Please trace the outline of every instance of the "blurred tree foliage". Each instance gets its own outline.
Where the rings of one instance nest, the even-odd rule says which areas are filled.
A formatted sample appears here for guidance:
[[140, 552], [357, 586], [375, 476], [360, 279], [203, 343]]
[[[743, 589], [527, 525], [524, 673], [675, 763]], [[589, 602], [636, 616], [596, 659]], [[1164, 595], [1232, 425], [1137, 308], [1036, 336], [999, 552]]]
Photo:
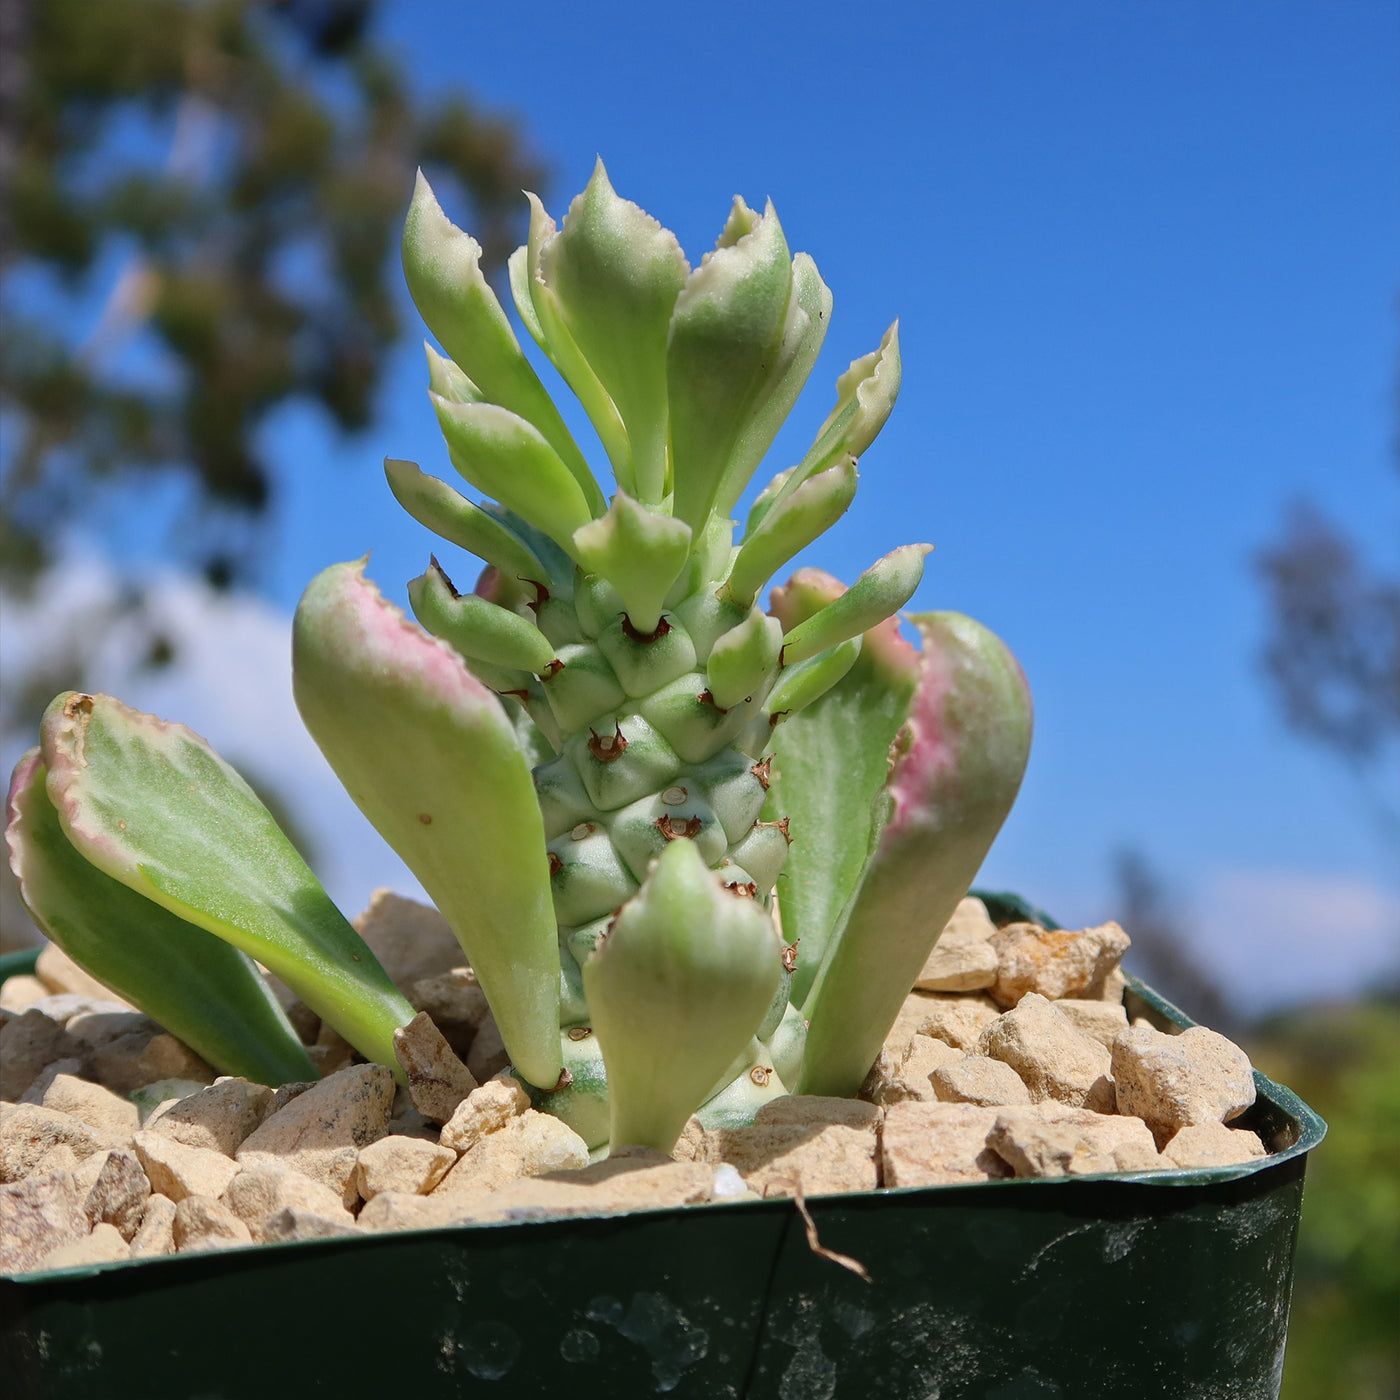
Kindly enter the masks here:
[[[391, 251], [418, 163], [458, 182], [488, 259], [500, 262], [521, 237], [519, 190], [544, 181], [512, 125], [477, 112], [461, 95], [425, 107], [390, 55], [372, 41], [369, 0], [0, 0], [0, 264], [6, 294], [0, 344], [0, 402], [7, 436], [0, 466], [0, 582], [20, 586], [44, 568], [59, 524], [102, 525], [104, 482], [138, 487], [158, 473], [178, 473], [195, 488], [173, 551], [222, 586], [249, 572], [250, 548], [274, 490], [274, 471], [257, 431], [272, 410], [291, 401], [317, 402], [344, 431], [368, 424], [385, 355], [399, 331]], [[56, 295], [90, 311], [110, 287], [101, 316], [53, 315], [47, 308]], [[139, 374], [116, 361], [140, 337]]]
[[1280, 537], [1258, 554], [1256, 564], [1269, 610], [1269, 631], [1262, 655], [1263, 669], [1290, 728], [1341, 758], [1361, 783], [1389, 835], [1400, 822], [1392, 781], [1374, 783], [1400, 740], [1400, 580], [1370, 569], [1351, 539], [1311, 502], [1293, 504]]
[[1400, 1395], [1400, 992], [1358, 1004], [1307, 1009], [1282, 1015], [1261, 1027], [1250, 1047], [1255, 1064], [1271, 1077], [1289, 1085], [1329, 1122], [1328, 1138], [1309, 1160], [1281, 1400], [1396, 1400]]

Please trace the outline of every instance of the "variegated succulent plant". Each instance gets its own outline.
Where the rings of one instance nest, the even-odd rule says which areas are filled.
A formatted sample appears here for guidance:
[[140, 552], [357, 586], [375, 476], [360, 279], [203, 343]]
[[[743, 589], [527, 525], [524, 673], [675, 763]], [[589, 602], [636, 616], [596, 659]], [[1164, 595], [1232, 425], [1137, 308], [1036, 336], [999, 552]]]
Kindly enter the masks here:
[[[1009, 811], [1027, 761], [1032, 711], [1022, 671], [997, 637], [956, 613], [914, 615], [923, 650], [903, 639], [896, 614], [918, 586], [928, 545], [897, 547], [849, 587], [807, 568], [759, 605], [770, 576], [833, 524], [853, 501], [858, 463], [893, 408], [901, 376], [896, 328], [837, 380], [837, 401], [805, 456], [757, 495], [737, 543], [732, 513], [809, 375], [828, 326], [832, 298], [807, 254], [792, 256], [771, 203], [760, 215], [737, 198], [715, 248], [692, 269], [673, 234], [614, 191], [601, 164], [558, 228], [532, 195], [530, 240], [509, 262], [519, 319], [581, 402], [610, 460], [616, 490], [607, 498], [482, 275], [477, 242], [451, 224], [420, 176], [403, 235], [404, 266], [413, 298], [445, 354], [428, 349], [431, 396], [453, 466], [487, 500], [478, 505], [406, 461], [385, 464], [391, 492], [417, 521], [486, 564], [473, 592], [459, 592], [435, 558], [408, 590], [415, 622], [382, 597], [359, 563], [333, 565], [311, 582], [294, 620], [294, 691], [305, 722], [354, 800], [422, 882], [459, 939], [494, 1012], [515, 1074], [595, 1149], [620, 1141], [669, 1148], [693, 1111], [710, 1123], [744, 1121], [780, 1093], [855, 1094], [923, 962]], [[56, 699], [11, 785], [9, 843], [24, 896], [40, 925], [84, 967], [143, 1007], [222, 1069], [273, 1082], [311, 1076], [309, 1061], [251, 960], [267, 966], [365, 1055], [395, 1067], [391, 1033], [413, 1013], [243, 781], [196, 736], [97, 695]]]

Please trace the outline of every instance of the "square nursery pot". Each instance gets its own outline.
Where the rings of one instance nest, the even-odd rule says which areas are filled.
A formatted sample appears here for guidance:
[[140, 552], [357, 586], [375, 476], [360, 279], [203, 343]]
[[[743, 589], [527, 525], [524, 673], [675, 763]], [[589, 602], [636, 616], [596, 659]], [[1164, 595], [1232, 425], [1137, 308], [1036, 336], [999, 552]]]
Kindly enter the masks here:
[[[0, 1280], [0, 1395], [17, 1400], [277, 1400], [281, 1397], [628, 1397], [661, 1394], [710, 1400], [933, 1400], [1268, 1400], [1279, 1392], [1306, 1157], [1326, 1125], [1292, 1093], [1256, 1073], [1257, 1102], [1236, 1124], [1258, 1131], [1272, 1155], [1228, 1168], [888, 1190], [814, 1198], [808, 1205], [822, 1245], [862, 1261], [870, 1282], [813, 1252], [795, 1202], [783, 1199], [320, 1240], [93, 1266]], [[1126, 1008], [1167, 1031], [1193, 1023], [1131, 976]], [[1013, 899], [982, 896], [1001, 919], [1035, 913]]]

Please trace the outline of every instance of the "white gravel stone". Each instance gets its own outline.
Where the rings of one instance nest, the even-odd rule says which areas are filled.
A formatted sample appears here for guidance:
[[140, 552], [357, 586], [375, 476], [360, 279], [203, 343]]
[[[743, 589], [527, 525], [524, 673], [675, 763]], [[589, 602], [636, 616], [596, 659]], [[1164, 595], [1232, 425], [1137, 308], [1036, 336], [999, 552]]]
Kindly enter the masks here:
[[1061, 1108], [1047, 1104], [999, 1112], [987, 1142], [1011, 1167], [1018, 1177], [1040, 1177], [1152, 1170], [1163, 1166], [1150, 1131], [1140, 1119], [1097, 1113], [1083, 1109]]
[[52, 994], [45, 984], [36, 977], [24, 973], [7, 978], [0, 986], [0, 1011], [19, 1013]]
[[173, 1253], [175, 1249], [173, 1230], [177, 1207], [175, 1202], [161, 1194], [152, 1194], [147, 1201], [137, 1230], [131, 1241], [131, 1257], [152, 1257]]
[[425, 1194], [432, 1191], [458, 1159], [455, 1151], [417, 1138], [390, 1135], [360, 1150], [357, 1166], [357, 1185], [360, 1196], [367, 1201], [385, 1191], [413, 1194]]
[[1113, 922], [1080, 930], [1047, 930], [1030, 923], [1015, 923], [997, 931], [991, 939], [999, 958], [997, 978], [989, 993], [1002, 1008], [1014, 1007], [1027, 993], [1037, 993], [1051, 1000], [1067, 997], [1101, 998], [1105, 980], [1116, 969], [1129, 944], [1128, 936]]
[[42, 1258], [55, 1248], [82, 1240], [89, 1232], [89, 1225], [71, 1172], [59, 1171], [0, 1186], [0, 1273], [18, 1273], [33, 1269]]
[[153, 1190], [179, 1203], [187, 1196], [193, 1195], [216, 1198], [225, 1190], [238, 1170], [238, 1165], [226, 1155], [209, 1149], [189, 1146], [165, 1135], [143, 1130], [134, 1135], [135, 1152]]
[[57, 1246], [41, 1259], [34, 1267], [37, 1272], [72, 1268], [127, 1259], [130, 1254], [130, 1246], [115, 1226], [99, 1222], [85, 1238], [74, 1242]]
[[177, 1252], [199, 1252], [246, 1246], [253, 1242], [248, 1227], [226, 1206], [216, 1199], [202, 1195], [189, 1195], [177, 1203], [172, 1228], [172, 1236]]
[[18, 1015], [8, 1016], [0, 1026], [0, 1098], [12, 1102], [18, 1101], [35, 1079], [53, 1061], [79, 1057], [82, 1052], [62, 1026], [41, 1011], [31, 1008]]
[[70, 1149], [78, 1162], [98, 1151], [122, 1144], [123, 1140], [99, 1129], [92, 1128], [74, 1116], [38, 1105], [17, 1105], [0, 1123], [0, 1183], [16, 1182], [38, 1170], [41, 1162], [52, 1149], [62, 1146]]
[[964, 1053], [945, 1042], [926, 1035], [914, 1035], [911, 1040], [903, 1061], [896, 1064], [883, 1049], [859, 1097], [882, 1107], [907, 1100], [934, 1101], [937, 1097], [930, 1076], [940, 1067], [963, 1059]]
[[353, 1206], [357, 1198], [354, 1178], [358, 1151], [384, 1135], [394, 1097], [394, 1080], [389, 1070], [379, 1065], [354, 1065], [302, 1092], [278, 1111], [271, 1114], [240, 1146], [236, 1160], [244, 1166], [288, 1166], [338, 1192], [347, 1208]]
[[454, 1052], [427, 1012], [420, 1012], [405, 1026], [394, 1031], [394, 1048], [398, 1062], [408, 1076], [409, 1091], [415, 1108], [428, 1121], [441, 1124], [448, 1122], [460, 1103], [478, 1086], [478, 1082]]
[[1163, 1162], [1183, 1169], [1244, 1164], [1267, 1155], [1267, 1149], [1257, 1134], [1247, 1129], [1234, 1129], [1223, 1123], [1206, 1123], [1184, 1126], [1175, 1133], [1162, 1149]]
[[1128, 1028], [1126, 1011], [1120, 1002], [1074, 998], [1065, 998], [1054, 1001], [1055, 1007], [1078, 1029], [1110, 1048], [1117, 1035]]
[[232, 1158], [246, 1138], [259, 1126], [272, 1103], [273, 1091], [268, 1087], [235, 1077], [225, 1077], [175, 1101], [162, 1104], [146, 1119], [145, 1128], [190, 1146], [218, 1152]]
[[1172, 1036], [1147, 1027], [1124, 1030], [1113, 1042], [1112, 1067], [1118, 1090], [1120, 1111], [1142, 1117], [1164, 1142], [1183, 1126], [1230, 1121], [1255, 1102], [1255, 1089], [1250, 1063], [1244, 1051], [1216, 1032], [1197, 1025]]
[[82, 1165], [89, 1169], [94, 1162], [98, 1167], [85, 1198], [84, 1209], [88, 1219], [94, 1226], [104, 1222], [117, 1228], [125, 1240], [131, 1240], [138, 1229], [148, 1201], [152, 1193], [150, 1183], [135, 1152], [116, 1149], [102, 1154], [95, 1154]]
[[588, 1148], [582, 1138], [559, 1119], [532, 1109], [528, 1109], [478, 1141], [450, 1170], [431, 1194], [444, 1197], [496, 1190], [509, 1181], [546, 1172], [584, 1167], [588, 1162]]
[[996, 930], [981, 901], [968, 896], [962, 900], [944, 929], [915, 981], [915, 987], [924, 990], [954, 992], [976, 990], [991, 986], [997, 978], [998, 954], [989, 940]]
[[283, 1167], [257, 1166], [237, 1171], [220, 1198], [248, 1228], [254, 1241], [259, 1242], [269, 1238], [268, 1223], [283, 1212], [292, 1211], [303, 1224], [313, 1217], [323, 1219], [329, 1228], [321, 1233], [343, 1232], [353, 1226], [353, 1216], [345, 1207], [340, 1193], [296, 1171]]
[[884, 1187], [908, 1187], [981, 1182], [1009, 1177], [1012, 1173], [1005, 1161], [986, 1144], [999, 1110], [971, 1104], [909, 1101], [892, 1106], [886, 1113], [879, 1138]]
[[1047, 1099], [1106, 1113], [1115, 1111], [1114, 1086], [1110, 1073], [1113, 1058], [1107, 1048], [1072, 1025], [1048, 1000], [1036, 993], [1028, 993], [1017, 1005], [989, 1024], [979, 1036], [976, 1052], [1005, 1062], [1019, 1075], [1029, 1091], [1032, 1103]]
[[99, 1085], [68, 1074], [60, 1074], [53, 1079], [42, 1098], [44, 1107], [76, 1117], [91, 1127], [121, 1140], [128, 1140], [139, 1127], [139, 1113], [135, 1104]]
[[530, 1109], [530, 1099], [519, 1082], [508, 1076], [499, 1076], [480, 1085], [459, 1106], [441, 1132], [440, 1144], [460, 1154], [467, 1152], [486, 1136], [502, 1129], [512, 1120]]
[[93, 1049], [89, 1058], [94, 1076], [105, 1086], [123, 1095], [162, 1079], [191, 1079], [208, 1085], [215, 1077], [215, 1071], [183, 1042], [165, 1032], [154, 1034], [141, 1031], [121, 1036]]
[[952, 1062], [937, 1067], [930, 1076], [932, 1096], [940, 1101], [968, 1103], [986, 1106], [999, 1106], [1031, 1103], [1030, 1092], [1015, 1070], [1002, 1061], [979, 1055], [963, 1055]]

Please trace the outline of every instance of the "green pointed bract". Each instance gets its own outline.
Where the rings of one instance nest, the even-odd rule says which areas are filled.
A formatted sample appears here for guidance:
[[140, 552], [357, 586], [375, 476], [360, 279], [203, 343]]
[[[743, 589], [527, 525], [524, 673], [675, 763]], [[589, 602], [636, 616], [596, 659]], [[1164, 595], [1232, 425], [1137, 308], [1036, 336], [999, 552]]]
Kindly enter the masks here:
[[583, 967], [584, 986], [607, 1072], [613, 1145], [636, 1144], [670, 1151], [688, 1119], [712, 1090], [727, 1066], [745, 1049], [769, 1007], [781, 975], [781, 943], [767, 913], [753, 900], [736, 897], [721, 888], [690, 841], [674, 839], [658, 858], [639, 892], [624, 906], [605, 939]]
[[724, 587], [724, 594], [739, 603], [752, 602], [769, 578], [835, 523], [842, 516], [854, 498], [858, 481], [854, 457], [845, 457], [840, 463], [810, 478], [777, 505], [765, 512], [756, 527], [746, 533]]
[[554, 657], [554, 647], [534, 625], [525, 618], [475, 594], [460, 595], [435, 558], [426, 572], [408, 584], [409, 601], [416, 619], [427, 631], [449, 643], [464, 659], [541, 674]]
[[782, 335], [761, 404], [743, 433], [727, 469], [715, 505], [720, 514], [729, 515], [799, 397], [822, 346], [830, 320], [833, 298], [809, 254], [798, 252], [792, 263], [792, 288]]
[[[764, 811], [767, 817], [787, 816], [795, 839], [777, 884], [785, 938], [800, 946], [791, 989], [794, 1005], [803, 1006], [842, 913], [857, 884], [869, 851], [874, 802], [888, 775], [890, 746], [906, 717], [920, 673], [920, 653], [900, 636], [897, 620], [889, 619], [863, 635], [860, 658], [836, 684], [773, 731], [774, 775]], [[802, 569], [786, 586], [773, 590], [771, 606], [784, 624], [792, 624], [839, 596], [845, 587], [827, 573]], [[833, 767], [839, 770], [840, 782], [832, 782]]]
[[854, 665], [862, 650], [862, 639], [859, 635], [839, 643], [823, 652], [783, 669], [764, 702], [763, 709], [770, 725], [776, 725], [812, 704], [841, 680]]
[[729, 467], [772, 386], [772, 375], [781, 343], [792, 283], [789, 250], [771, 203], [755, 227], [733, 244], [711, 252], [692, 273], [677, 300], [673, 314], [667, 356], [674, 483], [674, 514], [702, 535]]
[[635, 494], [636, 484], [632, 470], [632, 452], [620, 412], [570, 332], [554, 291], [545, 283], [542, 258], [545, 247], [557, 234], [556, 226], [535, 194], [526, 192], [531, 210], [529, 237], [523, 261], [517, 257], [512, 264], [512, 293], [520, 310], [523, 319], [585, 409], [610, 460], [619, 487]]
[[453, 402], [462, 403], [477, 403], [487, 401], [477, 387], [455, 362], [441, 355], [428, 342], [423, 343], [429, 370], [429, 387], [432, 392]]
[[192, 730], [128, 708], [109, 696], [69, 693], [57, 697], [45, 714], [40, 733], [49, 794], [67, 837], [79, 854], [104, 873], [182, 919], [224, 939], [265, 966], [366, 1057], [396, 1068], [392, 1033], [414, 1014], [355, 930], [345, 920], [247, 783]]
[[422, 472], [415, 463], [385, 458], [385, 476], [395, 498], [412, 517], [438, 535], [501, 570], [506, 576], [543, 583], [549, 575], [546, 568], [529, 547], [495, 518], [437, 478]]
[[572, 544], [582, 568], [606, 578], [619, 593], [631, 625], [638, 632], [649, 635], [657, 628], [666, 595], [687, 564], [692, 537], [690, 527], [680, 520], [648, 509], [621, 490], [614, 497], [606, 514], [576, 530]]
[[489, 403], [462, 404], [431, 395], [452, 463], [467, 481], [540, 529], [567, 552], [573, 552], [572, 533], [592, 518], [587, 499], [556, 453], [533, 426], [515, 414]]
[[740, 624], [721, 635], [713, 645], [706, 666], [706, 676], [713, 701], [720, 709], [729, 709], [752, 695], [775, 675], [782, 643], [781, 623], [754, 608]]
[[666, 349], [672, 309], [691, 269], [674, 235], [633, 203], [617, 197], [600, 159], [585, 191], [574, 200], [559, 232], [546, 237], [539, 254], [540, 278], [552, 294], [562, 322], [618, 412], [628, 434], [634, 495], [647, 505], [659, 505], [666, 491], [667, 396]]
[[1003, 643], [985, 628], [957, 613], [932, 613], [912, 617], [923, 637], [922, 670], [904, 729], [895, 747], [895, 765], [877, 800], [875, 845], [803, 1010], [810, 1022], [799, 1093], [850, 1095], [858, 1090], [926, 957], [972, 881], [1016, 797], [1028, 757], [1032, 726], [1031, 700], [1023, 672]]
[[773, 505], [795, 491], [808, 477], [831, 466], [843, 456], [861, 457], [887, 421], [898, 395], [901, 379], [901, 366], [897, 320], [887, 331], [878, 350], [856, 359], [837, 381], [837, 403], [817, 434], [816, 440], [774, 498]]
[[525, 357], [501, 305], [480, 268], [481, 246], [446, 217], [420, 170], [401, 241], [403, 265], [410, 292], [426, 324], [485, 400], [523, 417], [546, 439], [571, 473], [592, 506], [602, 509], [602, 496], [583, 457], [543, 385]]
[[819, 611], [784, 634], [783, 661], [785, 665], [799, 662], [863, 632], [892, 615], [911, 598], [922, 577], [925, 556], [934, 548], [926, 543], [902, 546], [888, 554], [860, 576], [852, 587]]
[[316, 1069], [252, 959], [221, 938], [181, 918], [90, 864], [68, 841], [45, 787], [46, 771], [38, 748], [27, 753], [16, 767], [9, 792], [7, 842], [21, 897], [40, 929], [87, 973], [145, 1012], [200, 1055], [219, 1072], [270, 1085], [317, 1078]]
[[490, 1002], [513, 1065], [532, 1084], [552, 1089], [561, 1071], [558, 1040], [559, 962], [542, 822], [528, 766], [502, 705], [446, 644], [424, 633], [384, 599], [364, 576], [362, 563], [330, 566], [311, 582], [297, 610], [293, 635], [294, 691], [303, 720], [352, 798], [422, 883], [458, 937]]

